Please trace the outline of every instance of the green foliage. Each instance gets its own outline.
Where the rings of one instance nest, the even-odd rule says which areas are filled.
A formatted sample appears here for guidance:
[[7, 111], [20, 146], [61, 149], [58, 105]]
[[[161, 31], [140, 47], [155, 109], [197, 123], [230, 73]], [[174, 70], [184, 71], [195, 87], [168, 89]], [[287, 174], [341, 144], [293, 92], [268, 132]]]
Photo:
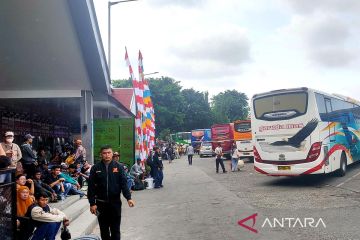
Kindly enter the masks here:
[[246, 119], [248, 115], [249, 111], [248, 100], [247, 96], [243, 93], [239, 92], [235, 90], [227, 90], [224, 92], [222, 92], [216, 95], [212, 98], [212, 110], [215, 116], [215, 121], [218, 123], [228, 123], [238, 119]]
[[149, 81], [149, 87], [151, 91], [152, 99], [153, 104], [156, 118], [156, 132], [160, 133], [166, 128], [173, 132], [182, 131], [184, 126], [185, 115], [183, 111], [184, 107], [184, 99], [181, 93], [181, 87], [178, 82], [171, 78], [167, 77], [162, 77], [160, 78], [151, 78]]
[[131, 88], [133, 87], [132, 82], [130, 77], [129, 79], [125, 80], [112, 80], [112, 83], [111, 83], [114, 88]]
[[212, 112], [208, 100], [208, 92], [200, 92], [195, 90], [191, 88], [192, 89], [184, 89], [182, 92], [185, 102], [185, 108], [183, 109], [185, 116], [184, 126], [183, 130], [190, 131], [194, 129], [210, 128], [213, 122], [214, 117]]
[[[245, 94], [234, 90], [227, 90], [212, 97], [210, 106], [208, 92], [202, 92], [191, 89], [182, 89], [180, 82], [168, 77], [163, 77], [159, 78], [149, 78], [149, 87], [151, 91], [151, 96], [154, 107], [156, 123], [156, 135], [164, 140], [168, 140], [171, 133], [183, 131], [190, 131], [194, 129], [210, 128], [214, 123], [228, 123], [238, 119], [246, 119], [249, 112], [248, 99]], [[131, 79], [125, 80], [116, 80], [112, 81], [112, 85], [116, 88], [121, 87], [125, 88], [132, 87]]]
[[166, 128], [167, 129], [164, 129], [160, 132], [159, 137], [160, 139], [166, 141], [170, 142], [171, 138], [170, 136], [171, 132], [170, 129]]

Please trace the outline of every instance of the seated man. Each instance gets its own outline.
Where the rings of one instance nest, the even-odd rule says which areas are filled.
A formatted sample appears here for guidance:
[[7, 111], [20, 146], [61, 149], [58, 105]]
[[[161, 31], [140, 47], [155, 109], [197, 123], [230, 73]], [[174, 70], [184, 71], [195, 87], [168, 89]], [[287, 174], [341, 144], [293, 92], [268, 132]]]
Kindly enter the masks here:
[[144, 172], [143, 171], [141, 167], [141, 159], [139, 158], [138, 157], [136, 163], [132, 166], [130, 170], [130, 174], [136, 178], [136, 180], [141, 180], [143, 177]]
[[130, 175], [128, 169], [126, 165], [123, 166], [126, 176], [127, 180], [127, 185], [130, 191], [132, 192], [132, 188], [135, 184], [134, 180], [134, 176]]
[[41, 192], [45, 192], [50, 200], [50, 201], [55, 202], [57, 201], [57, 195], [55, 192], [49, 185], [42, 181], [42, 174], [41, 170], [36, 170], [35, 173], [33, 180], [35, 187], [35, 194]]
[[62, 221], [65, 227], [69, 225], [69, 221], [64, 213], [59, 210], [55, 208], [51, 208], [48, 204], [48, 198], [46, 193], [41, 192], [36, 195], [36, 204], [32, 205], [29, 209], [27, 214], [29, 215], [34, 222], [36, 229], [32, 238], [32, 240], [39, 240], [48, 239], [55, 240], [55, 237], [59, 229]]
[[137, 162], [132, 166], [130, 171], [130, 175], [133, 176], [134, 180], [133, 179], [134, 183], [133, 190], [143, 190], [145, 187], [143, 182], [144, 172], [141, 167], [141, 162], [140, 158], [137, 158]]
[[[83, 181], [84, 179], [86, 183], [87, 182], [89, 178], [90, 172], [92, 166], [86, 161], [85, 161], [83, 166], [82, 167], [80, 171], [80, 175], [83, 177]], [[84, 185], [84, 181], [83, 182]]]
[[76, 170], [76, 165], [74, 164], [70, 164], [69, 167], [59, 174], [59, 177], [65, 179], [65, 184], [70, 184], [71, 186], [69, 193], [75, 195], [80, 195], [80, 199], [81, 198], [85, 195], [80, 189], [81, 187], [79, 183], [73, 178], [71, 176]]
[[62, 199], [66, 198], [68, 194], [72, 187], [70, 183], [64, 183], [65, 179], [60, 177], [59, 176], [61, 172], [60, 170], [60, 166], [53, 166], [51, 169], [51, 174], [45, 179], [45, 183], [46, 183], [54, 190], [57, 195], [58, 196]]

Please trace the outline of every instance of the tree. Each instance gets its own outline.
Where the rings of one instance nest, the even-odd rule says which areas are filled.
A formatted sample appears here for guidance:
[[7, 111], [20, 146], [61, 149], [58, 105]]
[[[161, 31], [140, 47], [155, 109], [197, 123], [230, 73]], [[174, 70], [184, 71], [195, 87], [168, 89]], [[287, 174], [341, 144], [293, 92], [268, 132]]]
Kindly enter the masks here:
[[228, 123], [238, 119], [247, 119], [249, 111], [248, 101], [248, 97], [243, 93], [239, 92], [235, 90], [227, 90], [224, 92], [222, 92], [216, 95], [212, 98], [212, 105], [211, 103], [212, 110], [215, 116], [215, 121], [218, 123]]
[[214, 117], [212, 112], [210, 108], [210, 105], [208, 101], [208, 92], [202, 92], [196, 91], [192, 89], [186, 89], [182, 90], [182, 94], [184, 98], [185, 102], [184, 115], [185, 113], [184, 130], [190, 131], [194, 129], [210, 128], [213, 122]]
[[178, 82], [171, 78], [167, 77], [162, 77], [160, 78], [150, 78], [149, 83], [149, 87], [151, 92], [151, 96], [154, 107], [155, 114], [156, 132], [158, 134], [164, 130], [169, 128], [171, 132], [183, 131], [183, 127], [185, 115], [183, 111], [185, 105], [184, 98], [181, 93], [181, 87]]
[[111, 83], [114, 88], [131, 88], [133, 87], [132, 82], [130, 77], [129, 79], [125, 80], [127, 79], [112, 80], [112, 82]]
[[166, 128], [167, 129], [164, 129], [158, 134], [160, 139], [164, 141], [166, 141], [170, 142], [171, 138], [170, 136], [171, 132], [170, 129]]

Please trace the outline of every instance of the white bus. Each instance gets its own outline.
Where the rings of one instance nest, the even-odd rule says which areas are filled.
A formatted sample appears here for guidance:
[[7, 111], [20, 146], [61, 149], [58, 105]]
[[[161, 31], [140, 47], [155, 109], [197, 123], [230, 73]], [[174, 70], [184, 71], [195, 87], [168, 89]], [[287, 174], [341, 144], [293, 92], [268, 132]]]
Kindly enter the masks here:
[[282, 89], [254, 95], [251, 101], [251, 109], [252, 131], [254, 143], [254, 167], [257, 172], [273, 176], [291, 176], [328, 173], [337, 171], [339, 176], [344, 176], [348, 165], [360, 159], [360, 109], [358, 101], [339, 95], [333, 95], [306, 88], [298, 88], [296, 89]]

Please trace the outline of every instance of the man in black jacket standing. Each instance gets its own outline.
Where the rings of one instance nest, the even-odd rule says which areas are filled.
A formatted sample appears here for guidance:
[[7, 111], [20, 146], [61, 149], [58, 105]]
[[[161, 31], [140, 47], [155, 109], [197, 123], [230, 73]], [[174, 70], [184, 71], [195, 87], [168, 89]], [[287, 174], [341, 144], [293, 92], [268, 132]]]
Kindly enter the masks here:
[[30, 177], [34, 176], [37, 164], [37, 160], [36, 162], [37, 157], [35, 153], [32, 148], [32, 144], [34, 136], [30, 135], [32, 134], [27, 134], [24, 136], [25, 142], [21, 145], [22, 157], [22, 162], [24, 170], [28, 177]]
[[155, 172], [155, 184], [154, 188], [159, 188], [163, 187], [162, 183], [163, 179], [163, 165], [162, 161], [160, 157], [160, 150], [159, 148], [155, 146], [153, 149], [154, 150], [153, 161], [153, 165]]
[[88, 184], [88, 197], [90, 205], [90, 212], [98, 216], [101, 236], [102, 240], [120, 240], [121, 207], [121, 197], [120, 199], [121, 191], [128, 203], [129, 207], [134, 207], [134, 202], [131, 198], [131, 194], [127, 184], [127, 179], [123, 167], [117, 162], [112, 160], [113, 154], [111, 146], [107, 145], [101, 148], [100, 150], [102, 161], [98, 163], [91, 168]]

